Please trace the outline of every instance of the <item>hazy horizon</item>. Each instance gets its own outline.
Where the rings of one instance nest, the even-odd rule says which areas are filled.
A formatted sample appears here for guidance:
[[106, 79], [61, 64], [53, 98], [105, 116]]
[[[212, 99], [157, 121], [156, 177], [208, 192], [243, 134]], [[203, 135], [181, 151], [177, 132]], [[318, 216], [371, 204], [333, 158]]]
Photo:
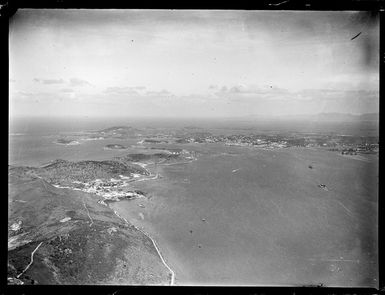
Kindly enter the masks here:
[[66, 10], [20, 9], [10, 20], [9, 49], [10, 89], [10, 117], [81, 117], [98, 118], [102, 117], [193, 118], [223, 118], [256, 117], [272, 118], [323, 113], [350, 113], [358, 115], [366, 113], [377, 113], [379, 109], [379, 18], [364, 12], [231, 11], [169, 10]]
[[361, 113], [363, 114], [349, 113], [327, 112], [329, 113], [319, 112], [321, 113], [305, 114], [277, 115], [270, 116], [258, 115], [230, 116], [217, 117], [213, 116], [202, 117], [194, 116], [187, 116], [183, 115], [179, 116], [166, 116], [168, 117], [149, 115], [145, 116], [141, 115], [134, 116], [132, 115], [128, 116], [122, 115], [117, 116], [111, 115], [100, 115], [96, 116], [80, 115], [63, 115], [49, 114], [37, 115], [31, 114], [10, 116], [10, 119], [15, 120], [40, 120], [38, 119], [47, 120], [55, 119], [64, 120], [76, 119], [83, 120], [97, 120], [110, 119], [127, 120], [134, 119], [132, 120], [149, 119], [160, 120], [164, 119], [177, 120], [241, 120], [259, 121], [282, 120], [298, 120], [307, 119], [312, 117], [316, 119], [323, 116], [326, 118], [329, 116], [334, 116], [342, 122], [346, 118], [359, 119], [366, 116], [376, 116], [375, 120], [379, 120], [379, 112]]

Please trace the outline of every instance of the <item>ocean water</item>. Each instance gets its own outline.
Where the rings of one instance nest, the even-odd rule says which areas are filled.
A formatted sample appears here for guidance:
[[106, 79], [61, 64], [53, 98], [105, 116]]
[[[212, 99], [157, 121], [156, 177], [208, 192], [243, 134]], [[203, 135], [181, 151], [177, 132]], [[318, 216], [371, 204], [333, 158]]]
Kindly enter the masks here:
[[[116, 203], [113, 207], [137, 225], [142, 227], [159, 240], [171, 267], [175, 270], [178, 285], [294, 285], [321, 284], [329, 286], [375, 286], [377, 281], [377, 167], [375, 162], [365, 162], [343, 157], [335, 153], [303, 150], [263, 151], [227, 150], [232, 156], [218, 154], [219, 146], [213, 153], [202, 156], [195, 162], [187, 165], [165, 166], [157, 169], [163, 178], [153, 182], [142, 182], [136, 186], [152, 193], [154, 197], [148, 202], [140, 200]], [[316, 186], [324, 182], [329, 188], [328, 193]], [[314, 167], [310, 172], [308, 166], [311, 162]], [[146, 208], [140, 208], [138, 204], [144, 204]]]
[[[180, 285], [298, 285], [321, 284], [329, 286], [359, 286], [374, 287], [378, 285], [377, 213], [378, 159], [377, 155], [368, 155], [364, 161], [322, 150], [293, 148], [269, 151], [212, 144], [172, 145], [200, 152], [198, 159], [190, 164], [148, 167], [151, 171], [160, 173], [160, 179], [135, 183], [135, 187], [147, 191], [151, 196], [149, 200], [141, 199], [114, 203], [112, 207], [137, 226], [141, 227], [156, 239], [167, 262], [176, 274], [176, 283]], [[55, 139], [76, 132], [106, 128], [116, 125], [127, 125], [138, 127], [152, 126], [173, 129], [193, 124], [221, 132], [225, 130], [230, 133], [260, 131], [270, 127], [277, 131], [285, 131], [288, 127], [255, 126], [248, 124], [232, 124], [231, 130], [227, 123], [214, 122], [151, 120], [131, 121], [122, 119], [96, 120], [24, 120], [11, 122], [9, 138], [9, 164], [38, 166], [56, 159], [79, 160], [91, 159], [101, 160], [136, 151], [114, 151], [102, 149], [107, 144], [116, 143], [128, 146], [136, 144], [137, 139], [120, 140], [83, 141], [78, 145], [66, 146], [54, 144]], [[353, 126], [332, 129], [343, 134], [356, 130]], [[325, 191], [316, 186], [322, 182], [331, 190]]]
[[126, 125], [130, 125], [131, 122], [121, 119], [76, 119], [20, 119], [10, 121], [9, 136], [9, 147], [8, 151], [9, 161], [9, 165], [24, 165], [39, 166], [59, 158], [60, 159], [76, 161], [83, 160], [101, 160], [110, 159], [115, 156], [123, 154], [122, 151], [114, 150], [104, 150], [104, 145], [116, 143], [127, 146], [135, 145], [137, 143], [136, 139], [122, 140], [117, 139], [111, 140], [108, 139], [87, 141], [81, 140], [79, 145], [59, 145], [54, 142], [60, 138], [69, 138], [77, 140], [80, 135], [84, 132], [99, 130], [113, 126]]

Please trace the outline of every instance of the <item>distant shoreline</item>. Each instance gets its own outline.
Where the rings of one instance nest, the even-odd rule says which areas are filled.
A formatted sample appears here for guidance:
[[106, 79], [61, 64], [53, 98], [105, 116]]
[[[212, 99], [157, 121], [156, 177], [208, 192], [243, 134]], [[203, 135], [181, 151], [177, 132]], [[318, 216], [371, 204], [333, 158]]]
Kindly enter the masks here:
[[52, 142], [58, 145], [63, 145], [67, 146], [76, 145], [80, 145], [80, 142], [75, 140], [59, 140]]

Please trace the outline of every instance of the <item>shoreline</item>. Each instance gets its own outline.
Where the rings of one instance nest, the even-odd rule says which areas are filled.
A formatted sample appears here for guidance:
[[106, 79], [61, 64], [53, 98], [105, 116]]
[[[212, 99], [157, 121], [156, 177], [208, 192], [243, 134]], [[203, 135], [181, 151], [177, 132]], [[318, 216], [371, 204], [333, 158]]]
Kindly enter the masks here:
[[[175, 285], [176, 277], [175, 271], [171, 268], [162, 252], [162, 251], [157, 241], [146, 231], [142, 228], [129, 221], [118, 213], [119, 210], [117, 211], [106, 202], [110, 198], [106, 198], [103, 193], [87, 191], [81, 188], [64, 185], [56, 184], [50, 184], [54, 187], [61, 189], [67, 189], [75, 191], [81, 191], [81, 192], [100, 197], [102, 197], [102, 200], [97, 201], [97, 203], [105, 206], [114, 213], [117, 217], [125, 222], [128, 226], [132, 227], [141, 233], [145, 236], [151, 241], [154, 248], [163, 265], [164, 265], [168, 272], [167, 276], [167, 280], [165, 282], [169, 281], [167, 285], [171, 286]], [[142, 182], [148, 180], [155, 180], [161, 177], [156, 168], [157, 166], [161, 166], [182, 165], [192, 163], [198, 159], [194, 157], [194, 158], [188, 161], [179, 162], [173, 163], [158, 163], [160, 164], [152, 163], [152, 164], [136, 162], [131, 163], [138, 166], [145, 170], [149, 175], [140, 175], [140, 177], [134, 176], [134, 178], [128, 179], [121, 176], [122, 180], [125, 184], [124, 186], [128, 185], [128, 183]], [[90, 219], [90, 224], [88, 225], [92, 227], [93, 221], [89, 214], [88, 209], [83, 202], [84, 207], [87, 211], [87, 214]], [[156, 170], [149, 169], [148, 165]], [[40, 176], [37, 176], [37, 178], [44, 179]], [[122, 201], [121, 199], [116, 202]], [[45, 167], [42, 164], [41, 167]], [[67, 144], [61, 144], [64, 145], [69, 145]]]
[[52, 143], [59, 145], [68, 146], [72, 146], [79, 145], [82, 144], [78, 141], [71, 141], [67, 143], [64, 143], [55, 141]]
[[166, 262], [163, 256], [160, 251], [159, 247], [158, 247], [156, 242], [148, 233], [134, 225], [134, 224], [128, 222], [127, 219], [121, 216], [120, 215], [116, 210], [114, 210], [108, 206], [114, 213], [117, 217], [121, 219], [128, 225], [133, 227], [137, 230], [139, 231], [152, 241], [154, 247], [157, 252], [157, 253], [165, 267], [168, 269], [171, 274], [170, 282], [170, 286], [173, 286], [175, 283], [175, 273], [169, 266]]
[[[128, 222], [128, 220], [124, 217], [120, 215], [117, 211], [110, 207], [110, 204], [108, 204], [108, 208], [112, 210], [117, 217], [121, 219], [128, 225], [132, 226], [143, 234], [148, 238], [150, 239], [155, 249], [163, 264], [169, 271], [171, 275], [170, 282], [170, 286], [176, 285], [175, 284], [175, 280], [176, 276], [174, 271], [172, 269], [167, 263], [155, 239], [151, 237], [151, 235], [145, 231], [146, 230], [140, 228], [132, 223]], [[160, 175], [157, 171], [151, 171], [146, 167], [151, 166], [157, 166], [155, 165], [147, 164], [145, 163], [135, 162], [133, 163], [138, 165], [147, 171], [150, 175], [146, 177], [142, 177], [138, 179], [134, 179], [129, 182], [133, 182], [131, 183], [139, 182], [149, 180], [153, 180], [158, 179]]]
[[[131, 223], [124, 217], [121, 216], [117, 211], [110, 207], [110, 203], [104, 203], [107, 199], [103, 197], [102, 204], [110, 209], [117, 217], [125, 222], [129, 226], [133, 227], [144, 235], [150, 239], [157, 253], [163, 264], [168, 270], [171, 275], [170, 282], [170, 286], [173, 286], [175, 283], [175, 277], [176, 277], [175, 273], [172, 269], [167, 263], [163, 255], [162, 254], [158, 245], [154, 238], [151, 237], [147, 232]], [[149, 180], [154, 180], [159, 178], [159, 173], [152, 174], [149, 170], [145, 168], [147, 164], [140, 163], [143, 165], [139, 165], [144, 169], [151, 175], [138, 178], [131, 179], [126, 183], [131, 183], [144, 181]], [[62, 189], [69, 189], [77, 191], [81, 191], [89, 194], [98, 196], [99, 195], [91, 192], [82, 191], [82, 189], [57, 185], [53, 185], [54, 187]], [[134, 163], [137, 164], [139, 163]], [[99, 203], [101, 202], [96, 202]], [[92, 218], [91, 221], [92, 223]]]
[[193, 162], [198, 159], [195, 159], [187, 162], [183, 162], [169, 163], [163, 163], [165, 164], [161, 163], [155, 165], [162, 166], [170, 166], [177, 165], [188, 164]]
[[[150, 236], [147, 232], [142, 229], [131, 223], [125, 218], [120, 215], [117, 211], [110, 207], [110, 203], [106, 202], [109, 199], [102, 196], [102, 200], [97, 201], [96, 203], [103, 205], [107, 207], [120, 219], [124, 221], [127, 225], [132, 227], [143, 234], [149, 239], [150, 239], [157, 253], [163, 264], [167, 269], [171, 275], [169, 285], [171, 286], [175, 284], [175, 279], [176, 275], [172, 268], [168, 265], [155, 239]], [[143, 176], [136, 178], [130, 179], [125, 183], [131, 183], [157, 179], [160, 177], [159, 173], [153, 173], [146, 169], [147, 164], [140, 163], [142, 168], [146, 170], [150, 174], [147, 176]], [[81, 191], [81, 192], [100, 197], [100, 195], [94, 192], [86, 191], [83, 189], [78, 188], [69, 186], [64, 186], [56, 184], [51, 185], [55, 187], [61, 189], [69, 189], [75, 191]], [[89, 214], [87, 206], [85, 206], [89, 218], [91, 222], [90, 227], [93, 223], [93, 221]], [[42, 179], [42, 177], [38, 176], [36, 177]], [[136, 162], [135, 164], [140, 164]], [[122, 200], [118, 200], [118, 202]]]

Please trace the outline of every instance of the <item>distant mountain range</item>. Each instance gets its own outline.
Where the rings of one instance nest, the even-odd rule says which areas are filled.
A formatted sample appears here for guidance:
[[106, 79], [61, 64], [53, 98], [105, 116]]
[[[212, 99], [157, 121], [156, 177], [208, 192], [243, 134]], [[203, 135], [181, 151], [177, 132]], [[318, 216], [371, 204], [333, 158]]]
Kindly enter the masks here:
[[368, 113], [360, 115], [361, 120], [374, 121], [374, 120], [377, 121], [379, 120], [379, 113]]
[[365, 121], [378, 121], [379, 119], [379, 113], [367, 113], [359, 115], [357, 115], [346, 113], [318, 113], [320, 114], [310, 115], [300, 115], [294, 116], [291, 118], [296, 119], [302, 119], [312, 121], [323, 121], [344, 122]]
[[337, 122], [348, 122], [371, 121], [379, 121], [379, 113], [366, 113], [359, 115], [352, 114], [348, 113], [340, 113], [334, 112], [336, 113], [329, 113], [307, 114], [275, 116], [270, 117], [266, 116], [250, 116], [249, 119], [273, 120], [284, 121], [288, 120], [293, 121], [304, 121]]

